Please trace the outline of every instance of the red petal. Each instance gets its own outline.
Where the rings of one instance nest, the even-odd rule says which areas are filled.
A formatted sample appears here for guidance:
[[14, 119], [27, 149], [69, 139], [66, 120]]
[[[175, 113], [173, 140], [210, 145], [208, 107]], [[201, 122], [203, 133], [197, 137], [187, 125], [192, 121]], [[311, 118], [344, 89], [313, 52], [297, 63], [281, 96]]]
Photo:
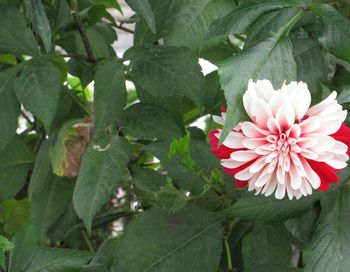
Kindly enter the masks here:
[[209, 133], [208, 135], [210, 143], [212, 147], [211, 152], [216, 155], [219, 159], [225, 159], [229, 158], [231, 153], [235, 151], [235, 149], [228, 148], [228, 147], [222, 144], [221, 146], [218, 146], [219, 139], [214, 135], [219, 132], [217, 131], [219, 130], [214, 130], [210, 132]]
[[225, 105], [223, 103], [221, 106], [221, 112], [227, 112], [227, 109]]
[[322, 191], [330, 189], [330, 187], [329, 183], [337, 183], [339, 182], [339, 178], [336, 174], [337, 170], [338, 172], [339, 170], [333, 168], [326, 163], [322, 162], [318, 162], [313, 160], [307, 159], [307, 161], [311, 167], [316, 173], [320, 178], [321, 182], [320, 186], [318, 190]]
[[234, 179], [234, 183], [236, 187], [241, 188], [243, 188], [247, 186], [248, 182], [248, 180], [245, 181], [243, 180]]
[[346, 125], [345, 121], [341, 126], [339, 130], [335, 133], [331, 135], [335, 140], [342, 142], [348, 146], [347, 154], [350, 155], [350, 128]]

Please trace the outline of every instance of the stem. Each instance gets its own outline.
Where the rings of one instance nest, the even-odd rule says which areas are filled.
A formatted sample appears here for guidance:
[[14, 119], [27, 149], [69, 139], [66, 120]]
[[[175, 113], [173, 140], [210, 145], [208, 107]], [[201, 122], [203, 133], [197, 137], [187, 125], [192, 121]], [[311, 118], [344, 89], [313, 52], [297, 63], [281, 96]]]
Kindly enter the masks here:
[[110, 23], [108, 24], [114, 27], [122, 30], [128, 33], [129, 33], [133, 34], [134, 32], [134, 31], [130, 29], [123, 26], [121, 22], [119, 25], [114, 23]]
[[231, 251], [227, 237], [226, 239], [225, 237], [224, 242], [226, 251], [227, 259], [228, 271], [233, 271], [232, 259], [231, 255]]
[[71, 93], [69, 89], [65, 86], [64, 89], [66, 92], [75, 103], [83, 109], [86, 113], [86, 114], [91, 115], [92, 115], [92, 114], [91, 110], [87, 107], [72, 93]]
[[91, 252], [94, 252], [94, 250], [90, 241], [85, 230], [83, 230], [82, 233], [83, 238], [88, 248]]
[[71, 8], [72, 14], [74, 18], [84, 45], [88, 58], [89, 61], [91, 62], [95, 62], [95, 60], [91, 45], [87, 36], [84, 25], [80, 17], [77, 6], [77, 2], [76, 0], [72, 0], [70, 1], [71, 5]]

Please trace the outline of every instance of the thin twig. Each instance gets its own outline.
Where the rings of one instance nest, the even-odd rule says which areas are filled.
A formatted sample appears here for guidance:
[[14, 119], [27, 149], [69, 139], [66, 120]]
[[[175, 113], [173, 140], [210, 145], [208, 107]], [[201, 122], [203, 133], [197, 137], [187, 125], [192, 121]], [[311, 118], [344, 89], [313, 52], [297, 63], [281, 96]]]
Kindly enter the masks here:
[[122, 30], [129, 33], [134, 34], [134, 31], [130, 29], [125, 27], [121, 24], [110, 23], [108, 24], [114, 27]]
[[95, 62], [95, 60], [91, 45], [87, 36], [85, 29], [85, 27], [80, 17], [77, 7], [77, 1], [72, 0], [70, 1], [71, 5], [71, 11], [74, 18], [84, 45], [88, 58], [89, 61], [91, 62]]
[[26, 120], [30, 125], [34, 125], [34, 122], [28, 117], [30, 116], [26, 116], [28, 115], [21, 109], [21, 114], [24, 119], [26, 119]]
[[227, 259], [228, 271], [233, 271], [232, 259], [230, 246], [228, 240], [229, 239], [224, 239], [224, 242], [226, 251]]

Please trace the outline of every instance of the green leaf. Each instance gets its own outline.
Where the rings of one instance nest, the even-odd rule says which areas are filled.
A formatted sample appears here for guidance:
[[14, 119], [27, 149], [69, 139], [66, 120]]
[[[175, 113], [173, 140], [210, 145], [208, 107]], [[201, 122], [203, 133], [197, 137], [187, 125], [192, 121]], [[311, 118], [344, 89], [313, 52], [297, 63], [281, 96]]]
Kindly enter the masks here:
[[80, 218], [82, 218], [88, 230], [90, 231], [92, 220], [95, 214], [105, 202], [122, 180], [125, 168], [131, 155], [131, 145], [123, 138], [116, 136], [109, 145], [102, 147], [93, 142], [90, 144], [88, 149], [83, 158], [79, 174], [74, 191], [73, 198], [73, 203], [76, 211]]
[[321, 50], [320, 45], [317, 40], [307, 39], [296, 39], [292, 41], [293, 45], [293, 53], [297, 66], [297, 77], [298, 81], [302, 81], [307, 83], [309, 89], [312, 94], [316, 94], [320, 90], [324, 72], [324, 54]]
[[125, 130], [126, 132], [134, 137], [141, 139], [170, 139], [174, 137], [181, 137], [183, 133], [182, 129], [178, 126], [175, 119], [168, 112], [157, 106], [146, 104], [140, 103], [136, 103], [127, 108], [124, 113], [121, 120], [121, 125]]
[[212, 38], [217, 36], [224, 35], [226, 36], [230, 34], [243, 34], [248, 32], [249, 28], [258, 18], [264, 14], [272, 11], [294, 6], [298, 5], [301, 2], [297, 0], [288, 1], [286, 0], [275, 0], [271, 1], [257, 0], [250, 0], [246, 1], [241, 1], [239, 6], [225, 16], [216, 20], [211, 26], [207, 35], [208, 38]]
[[39, 231], [34, 224], [31, 223], [16, 233], [12, 240], [12, 243], [15, 244], [15, 248], [10, 251], [9, 266], [9, 272], [21, 272], [32, 259], [35, 253], [38, 248], [41, 235]]
[[309, 5], [309, 9], [324, 22], [325, 25], [323, 34], [318, 38], [325, 48], [326, 48], [335, 56], [350, 63], [350, 50], [348, 45], [350, 42], [350, 22], [333, 7], [327, 4], [319, 4], [315, 3]]
[[290, 265], [292, 252], [292, 248], [291, 246], [284, 236], [277, 232], [272, 226], [264, 225], [257, 225], [243, 240], [243, 245], [242, 250], [244, 265], [244, 271], [286, 271], [284, 270], [274, 270], [260, 269], [264, 266], [271, 269], [273, 267], [288, 268]]
[[50, 131], [51, 124], [55, 116], [60, 96], [61, 88], [61, 79], [59, 70], [52, 62], [43, 60], [35, 60], [24, 67], [20, 76], [15, 81], [15, 88], [16, 94], [19, 100], [24, 106], [28, 110], [41, 120], [44, 124], [46, 131]]
[[42, 1], [43, 0], [26, 0], [27, 8], [31, 17], [32, 22], [34, 31], [39, 35], [44, 45], [46, 52], [50, 52], [51, 48], [51, 30], [50, 25], [43, 6]]
[[290, 200], [288, 199], [278, 200], [273, 196], [268, 197], [260, 195], [250, 195], [239, 198], [232, 206], [224, 211], [227, 216], [231, 218], [236, 217], [240, 218], [244, 220], [255, 220], [261, 222], [267, 222], [284, 220], [295, 216], [310, 208], [320, 197], [320, 193], [315, 193], [312, 196], [304, 197], [298, 200]]
[[342, 104], [346, 103], [350, 103], [350, 86], [348, 85], [346, 86], [344, 86], [342, 91], [341, 92], [338, 96], [337, 99], [338, 103]]
[[121, 115], [125, 106], [126, 106], [127, 96], [125, 84], [124, 67], [120, 60], [115, 59], [99, 62], [96, 68], [95, 80], [94, 103], [94, 134], [96, 135], [101, 132], [117, 118]]
[[38, 50], [34, 36], [27, 24], [27, 23], [23, 15], [17, 11], [14, 7], [10, 7], [2, 4], [0, 4], [0, 50], [6, 53], [11, 53], [19, 55], [28, 55], [33, 56], [38, 54]]
[[52, 177], [52, 173], [50, 157], [50, 150], [53, 144], [54, 137], [52, 137], [43, 141], [36, 156], [34, 168], [31, 177], [28, 190], [29, 197], [31, 198], [33, 194], [39, 194], [45, 187], [49, 186]]
[[74, 185], [74, 181], [66, 178], [62, 178], [55, 176], [51, 174], [50, 182], [41, 192], [37, 194], [33, 194], [31, 198], [31, 205], [30, 210], [31, 216], [31, 220], [36, 222], [36, 224], [42, 235], [42, 237], [45, 237], [48, 229], [51, 225], [55, 223], [60, 216], [67, 208], [71, 201], [73, 192]]
[[92, 253], [90, 252], [68, 249], [48, 248], [42, 247], [37, 250], [30, 264], [26, 268], [23, 272], [51, 272], [55, 271], [66, 272], [80, 271], [82, 269], [83, 265], [87, 263], [90, 258], [92, 257]]
[[224, 90], [228, 106], [229, 105], [224, 129], [219, 142], [222, 143], [228, 134], [237, 123], [245, 117], [245, 113], [243, 107], [242, 96], [247, 87], [249, 79], [257, 80], [258, 79], [270, 79], [275, 87], [280, 88], [283, 82], [287, 80], [295, 80], [297, 75], [296, 68], [296, 64], [293, 56], [291, 43], [288, 36], [289, 31], [302, 16], [304, 12], [300, 11], [289, 18], [288, 23], [279, 29], [270, 37], [250, 48], [243, 50], [227, 60], [220, 66], [218, 71], [221, 85]]
[[154, 15], [148, 0], [141, 0], [143, 1], [137, 0], [126, 0], [126, 1], [130, 7], [142, 17], [143, 17], [150, 29], [154, 34], [156, 31], [156, 25]]
[[15, 75], [15, 69], [10, 69], [0, 73], [0, 124], [1, 128], [0, 139], [0, 150], [6, 147], [6, 146], [11, 140], [15, 135], [18, 124], [18, 119], [20, 112], [20, 105], [14, 93], [13, 83], [13, 79]]
[[126, 231], [119, 242], [119, 246], [116, 252], [114, 266], [115, 271], [125, 272], [134, 271], [132, 272], [147, 271], [151, 272], [160, 271], [165, 271], [170, 272], [174, 271], [209, 272], [216, 271], [219, 264], [221, 252], [221, 232], [222, 218], [220, 215], [198, 208], [188, 206], [179, 213], [172, 215], [167, 214], [164, 210], [157, 208], [145, 212], [139, 217], [130, 223]]
[[7, 235], [11, 236], [15, 234], [17, 230], [27, 225], [29, 221], [29, 206], [30, 206], [28, 198], [19, 200], [12, 198], [1, 202], [0, 209], [0, 221], [2, 225], [3, 230]]
[[0, 235], [0, 268], [6, 269], [5, 256], [5, 252], [13, 248], [15, 245], [9, 241], [4, 237]]
[[340, 271], [344, 272], [350, 270], [350, 260], [348, 257], [350, 253], [349, 242], [350, 244], [350, 231], [348, 227], [350, 223], [350, 194], [345, 190], [339, 194], [336, 204], [330, 213], [322, 220], [318, 226], [311, 242], [303, 255], [303, 259], [305, 266], [305, 271], [317, 271], [321, 272], [326, 271]]
[[131, 76], [137, 88], [139, 85], [155, 96], [174, 96], [172, 95], [186, 96], [199, 106], [202, 99], [202, 89], [204, 82], [204, 78], [197, 60], [190, 50], [185, 48], [157, 46], [141, 46], [131, 48], [125, 53], [125, 57], [131, 60]]
[[19, 140], [16, 136], [0, 154], [0, 200], [12, 197], [22, 188], [26, 180], [28, 172], [30, 168], [34, 161], [33, 155], [27, 148], [23, 141]]

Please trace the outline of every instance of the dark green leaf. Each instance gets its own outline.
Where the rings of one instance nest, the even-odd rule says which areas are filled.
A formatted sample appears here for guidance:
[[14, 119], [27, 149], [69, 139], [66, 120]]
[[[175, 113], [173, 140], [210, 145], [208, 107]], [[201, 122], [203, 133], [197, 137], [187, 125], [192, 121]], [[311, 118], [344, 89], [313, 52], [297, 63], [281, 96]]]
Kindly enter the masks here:
[[309, 5], [309, 9], [325, 23], [325, 27], [323, 33], [319, 39], [322, 44], [334, 55], [338, 58], [342, 59], [350, 63], [350, 50], [348, 44], [350, 44], [350, 22], [344, 17], [333, 7], [327, 4], [315, 4], [317, 3]]
[[15, 88], [16, 94], [19, 100], [24, 106], [24, 107], [30, 111], [43, 122], [46, 130], [49, 131], [57, 110], [61, 89], [61, 80], [60, 73], [56, 66], [51, 61], [36, 60], [24, 67], [20, 76], [15, 80]]
[[310, 208], [313, 204], [313, 203], [319, 199], [320, 195], [319, 193], [315, 193], [314, 195], [302, 198], [298, 200], [290, 200], [288, 199], [278, 200], [273, 196], [269, 197], [258, 195], [260, 196], [251, 195], [242, 197], [235, 202], [231, 207], [225, 210], [225, 214], [229, 217], [237, 217], [246, 220], [254, 220], [262, 222], [278, 221], [293, 217], [297, 215]]
[[80, 218], [82, 218], [88, 230], [90, 231], [92, 220], [95, 214], [113, 192], [120, 183], [123, 177], [123, 175], [131, 153], [131, 148], [128, 142], [123, 138], [116, 136], [109, 145], [102, 147], [93, 142], [90, 144], [88, 149], [83, 158], [79, 174], [74, 191], [73, 200], [75, 209]]
[[130, 7], [142, 17], [143, 17], [150, 29], [154, 34], [156, 30], [156, 27], [154, 15], [148, 0], [126, 0], [126, 1]]
[[220, 83], [224, 90], [226, 99], [229, 106], [228, 109], [225, 127], [220, 139], [220, 144], [225, 139], [229, 131], [233, 128], [236, 123], [244, 118], [245, 114], [242, 103], [242, 96], [247, 87], [249, 79], [257, 80], [258, 79], [270, 79], [275, 87], [280, 88], [283, 82], [287, 80], [295, 80], [297, 75], [296, 64], [293, 56], [291, 43], [287, 35], [290, 30], [301, 17], [303, 13], [301, 11], [291, 16], [287, 24], [282, 27], [270, 37], [250, 48], [243, 50], [224, 62], [219, 68]]
[[137, 87], [140, 86], [155, 96], [172, 96], [174, 95], [185, 96], [193, 100], [198, 105], [200, 105], [202, 98], [202, 87], [204, 82], [204, 78], [201, 72], [201, 69], [195, 56], [187, 48], [156, 46], [142, 46], [140, 47], [134, 47], [127, 51], [125, 55], [126, 58], [131, 59], [131, 65], [132, 67], [131, 76]]
[[270, 269], [273, 267], [288, 268], [290, 265], [292, 252], [292, 248], [286, 238], [276, 231], [272, 226], [264, 225], [257, 225], [252, 232], [247, 235], [243, 240], [243, 246], [242, 250], [244, 263], [244, 271], [286, 271], [284, 270], [271, 270], [261, 269], [261, 267], [265, 266]]
[[29, 224], [24, 228], [17, 232], [12, 241], [15, 246], [10, 252], [9, 267], [9, 272], [21, 272], [32, 259], [35, 253], [38, 248], [41, 235], [39, 231], [34, 224]]
[[15, 135], [18, 124], [18, 118], [20, 111], [20, 105], [14, 93], [13, 83], [13, 79], [15, 75], [15, 69], [9, 69], [0, 73], [0, 124], [1, 128], [0, 139], [0, 150], [2, 150], [11, 140]]
[[38, 55], [38, 50], [34, 36], [27, 24], [27, 23], [23, 15], [17, 11], [14, 7], [11, 7], [1, 4], [0, 5], [0, 50], [7, 53], [11, 53], [19, 55]]
[[339, 196], [336, 204], [332, 210], [318, 226], [311, 242], [305, 253], [303, 258], [306, 270], [307, 271], [315, 271], [319, 272], [334, 271], [339, 271], [344, 272], [350, 270], [350, 260], [348, 257], [350, 253], [350, 247], [348, 246], [350, 242], [350, 231], [349, 227], [350, 221], [350, 196], [349, 192], [344, 191]]
[[26, 145], [22, 141], [15, 137], [0, 154], [0, 199], [4, 199], [12, 197], [22, 188], [26, 180], [29, 168], [34, 162], [34, 158], [31, 152], [27, 149]]
[[42, 234], [42, 237], [45, 237], [48, 229], [53, 223], [55, 223], [62, 213], [66, 210], [68, 206], [71, 201], [73, 192], [74, 185], [74, 181], [66, 178], [62, 178], [55, 176], [52, 173], [49, 180], [50, 182], [41, 192], [37, 194], [33, 194], [31, 198], [31, 219], [36, 222], [38, 228]]
[[257, 0], [249, 0], [247, 1], [242, 1], [239, 6], [232, 11], [224, 17], [220, 18], [213, 23], [210, 28], [207, 37], [211, 38], [222, 35], [237, 34], [242, 34], [246, 33], [251, 25], [263, 14], [271, 11], [285, 8], [295, 6], [301, 2], [297, 0], [288, 1], [286, 0], [275, 0], [271, 1]]
[[51, 48], [51, 30], [49, 22], [45, 12], [44, 7], [42, 3], [42, 0], [26, 0], [27, 6], [27, 8], [31, 17], [34, 31], [39, 35], [44, 45], [46, 52], [49, 52]]
[[106, 60], [108, 61], [99, 62], [96, 69], [95, 79], [94, 102], [94, 130], [95, 136], [101, 132], [117, 118], [121, 115], [126, 104], [127, 96], [125, 85], [125, 80], [123, 64], [118, 60]]
[[80, 271], [84, 264], [90, 259], [92, 255], [90, 252], [74, 250], [69, 249], [47, 248], [39, 248], [33, 258], [30, 264], [26, 268], [23, 272], [51, 272], [55, 271], [66, 272], [76, 272]]
[[209, 272], [216, 271], [219, 263], [221, 252], [221, 230], [222, 216], [208, 211], [193, 207], [187, 207], [180, 212], [174, 215], [167, 214], [164, 210], [157, 208], [147, 211], [129, 225], [125, 233], [119, 242], [119, 246], [116, 252], [114, 266], [114, 270], [122, 272], [154, 271], [165, 271], [170, 272], [174, 271]]
[[167, 112], [160, 107], [142, 103], [138, 103], [132, 105], [126, 109], [121, 121], [122, 128], [125, 128], [126, 132], [135, 137], [141, 139], [170, 139], [174, 137], [180, 137], [183, 133], [181, 128], [177, 124], [175, 119]]

